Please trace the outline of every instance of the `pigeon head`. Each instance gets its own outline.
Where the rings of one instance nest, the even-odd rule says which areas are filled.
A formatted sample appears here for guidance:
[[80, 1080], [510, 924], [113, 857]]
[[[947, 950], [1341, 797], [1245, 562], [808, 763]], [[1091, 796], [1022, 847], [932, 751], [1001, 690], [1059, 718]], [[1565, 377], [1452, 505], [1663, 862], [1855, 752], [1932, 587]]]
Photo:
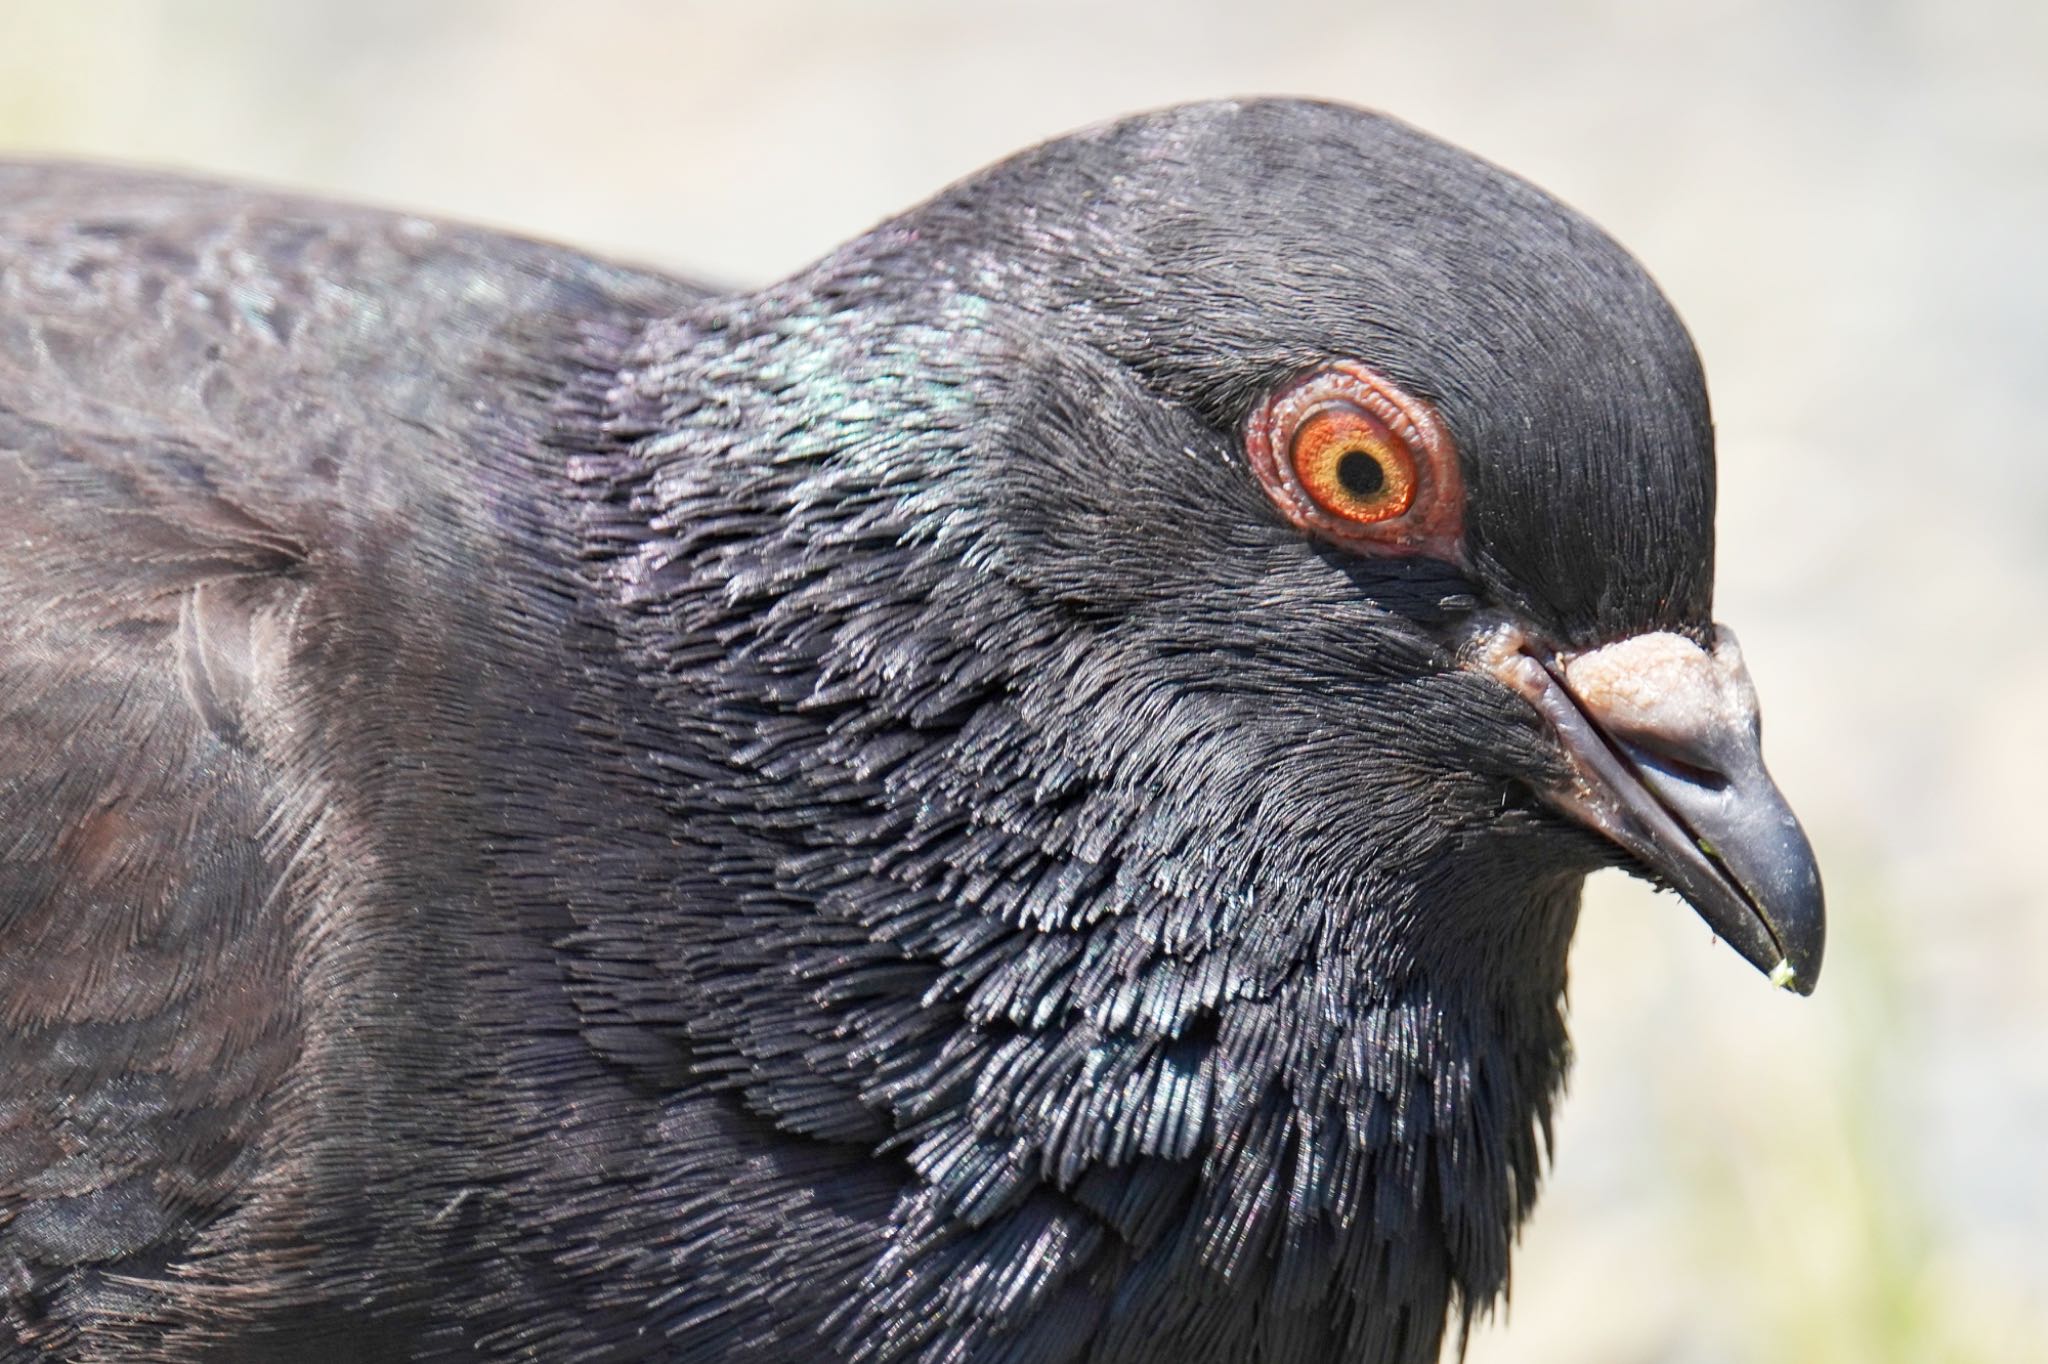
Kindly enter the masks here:
[[603, 400], [616, 449], [581, 464], [605, 570], [689, 762], [675, 912], [695, 924], [660, 970], [686, 985], [691, 1055], [787, 1127], [897, 1151], [913, 1173], [887, 1271], [937, 1331], [999, 1331], [1024, 1308], [950, 1296], [950, 1282], [993, 1246], [1040, 1268], [1017, 1302], [1077, 1275], [1148, 1265], [1159, 1302], [1215, 1296], [1201, 1275], [1329, 1313], [1322, 1329], [1363, 1334], [1498, 1292], [1567, 1050], [1558, 1005], [1582, 876], [1612, 861], [1680, 890], [1723, 937], [1781, 983], [1810, 989], [1822, 946], [1820, 886], [1804, 837], [1760, 763], [1754, 699], [1731, 635], [1711, 622], [1713, 450], [1704, 383], [1687, 333], [1646, 273], [1602, 232], [1526, 183], [1386, 118], [1320, 103], [1260, 101], [1171, 109], [1051, 143], [959, 185], [785, 283], [653, 329]]
[[[1182, 672], [1187, 695], [1240, 698], [1232, 743], [1264, 741], [1251, 766], [1274, 775], [1271, 799], [1351, 843], [1354, 867], [1382, 864], [1374, 840], [1405, 837], [1409, 820], [1345, 820], [1338, 807], [1425, 799], [1429, 838], [1519, 831], [1511, 812], [1533, 792], [1698, 901], [1715, 929], [1779, 978], [1810, 989], [1820, 952], [1819, 886], [1809, 851], [1757, 758], [1755, 705], [1731, 637], [1710, 623], [1714, 454], [1704, 379], [1685, 328], [1644, 270], [1606, 234], [1528, 184], [1387, 118], [1308, 101], [1262, 101], [1178, 109], [1053, 143], [976, 178], [827, 263], [822, 279], [857, 287], [927, 276], [953, 368], [984, 352], [977, 386], [997, 411], [949, 478], [938, 525], [978, 521], [974, 559], [1037, 601], [1154, 641], [1142, 678]], [[1302, 419], [1329, 408], [1370, 414], [1377, 403], [1422, 464], [1401, 516], [1360, 524], [1318, 505], [1297, 471]], [[1398, 706], [1349, 692], [1359, 682], [1419, 684]], [[1549, 866], [1583, 865], [1588, 845], [1575, 839], [1544, 854]], [[1320, 757], [1379, 780], [1306, 779]], [[1663, 705], [1622, 707], [1617, 688], [1638, 700], [1657, 690]]]

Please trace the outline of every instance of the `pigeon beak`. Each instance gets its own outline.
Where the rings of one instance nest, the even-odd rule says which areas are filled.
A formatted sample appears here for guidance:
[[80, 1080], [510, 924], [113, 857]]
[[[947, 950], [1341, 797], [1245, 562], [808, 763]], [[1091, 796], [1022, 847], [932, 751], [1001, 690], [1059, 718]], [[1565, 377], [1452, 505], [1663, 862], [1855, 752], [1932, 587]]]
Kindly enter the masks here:
[[1620, 845], [1683, 895], [1717, 934], [1779, 986], [1808, 995], [1817, 981], [1825, 938], [1823, 891], [1811, 844], [1762, 763], [1757, 699], [1732, 632], [1718, 626], [1712, 652], [1677, 634], [1649, 632], [1578, 654], [1551, 654], [1513, 625], [1497, 625], [1482, 637], [1477, 662], [1530, 702], [1553, 727], [1573, 774], [1567, 786], [1543, 794], [1557, 809]]

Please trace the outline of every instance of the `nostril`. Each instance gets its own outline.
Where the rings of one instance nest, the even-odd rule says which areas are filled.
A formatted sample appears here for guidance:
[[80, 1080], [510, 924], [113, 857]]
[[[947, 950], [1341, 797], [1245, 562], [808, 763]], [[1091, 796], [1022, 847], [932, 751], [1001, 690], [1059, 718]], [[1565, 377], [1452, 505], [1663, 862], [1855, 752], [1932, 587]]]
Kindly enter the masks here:
[[1729, 776], [1717, 768], [1703, 765], [1697, 760], [1698, 754], [1688, 752], [1671, 743], [1647, 736], [1615, 740], [1629, 761], [1640, 769], [1648, 769], [1711, 792], [1725, 791], [1732, 783]]

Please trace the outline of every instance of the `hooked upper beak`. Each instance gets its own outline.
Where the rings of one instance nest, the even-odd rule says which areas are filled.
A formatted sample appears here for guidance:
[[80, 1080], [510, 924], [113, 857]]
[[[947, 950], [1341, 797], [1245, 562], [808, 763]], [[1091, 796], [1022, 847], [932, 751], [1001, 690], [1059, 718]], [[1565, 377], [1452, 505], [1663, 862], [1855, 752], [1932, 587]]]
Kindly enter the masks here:
[[1718, 626], [1712, 652], [1676, 633], [1647, 633], [1577, 654], [1553, 653], [1510, 624], [1496, 626], [1483, 636], [1472, 660], [1528, 700], [1553, 728], [1572, 771], [1566, 786], [1541, 793], [1558, 810], [1614, 841], [1678, 890], [1715, 932], [1779, 986], [1808, 995], [1817, 981], [1825, 940], [1824, 893], [1811, 845], [1763, 764], [1756, 696], [1732, 632]]

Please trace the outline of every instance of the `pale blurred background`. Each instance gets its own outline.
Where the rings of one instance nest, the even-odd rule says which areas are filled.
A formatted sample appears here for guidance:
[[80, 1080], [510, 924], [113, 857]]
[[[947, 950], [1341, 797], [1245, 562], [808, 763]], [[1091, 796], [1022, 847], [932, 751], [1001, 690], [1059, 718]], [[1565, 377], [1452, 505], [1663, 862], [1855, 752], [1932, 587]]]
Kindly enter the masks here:
[[1596, 881], [1573, 964], [1577, 1065], [1552, 1181], [1519, 1258], [1512, 1309], [1474, 1339], [1472, 1364], [1903, 1364], [2048, 1360], [2048, 463], [2048, 9], [2042, 0], [1689, 0], [1685, 3], [1193, 3], [976, 5], [894, 0], [847, 3], [117, 3], [17, 0], [0, 11], [0, 148], [163, 163], [494, 223], [715, 279], [764, 283], [1001, 154], [1074, 126], [1148, 106], [1231, 93], [1304, 92], [1381, 107], [1521, 172], [1591, 214], [1646, 260], [1695, 329], [1713, 385], [1722, 452], [1720, 616], [1738, 627], [1765, 700], [1771, 762], [1820, 849], [1833, 918], [1827, 973], [1813, 1000], [1774, 993], [1681, 906], [1614, 875]]

